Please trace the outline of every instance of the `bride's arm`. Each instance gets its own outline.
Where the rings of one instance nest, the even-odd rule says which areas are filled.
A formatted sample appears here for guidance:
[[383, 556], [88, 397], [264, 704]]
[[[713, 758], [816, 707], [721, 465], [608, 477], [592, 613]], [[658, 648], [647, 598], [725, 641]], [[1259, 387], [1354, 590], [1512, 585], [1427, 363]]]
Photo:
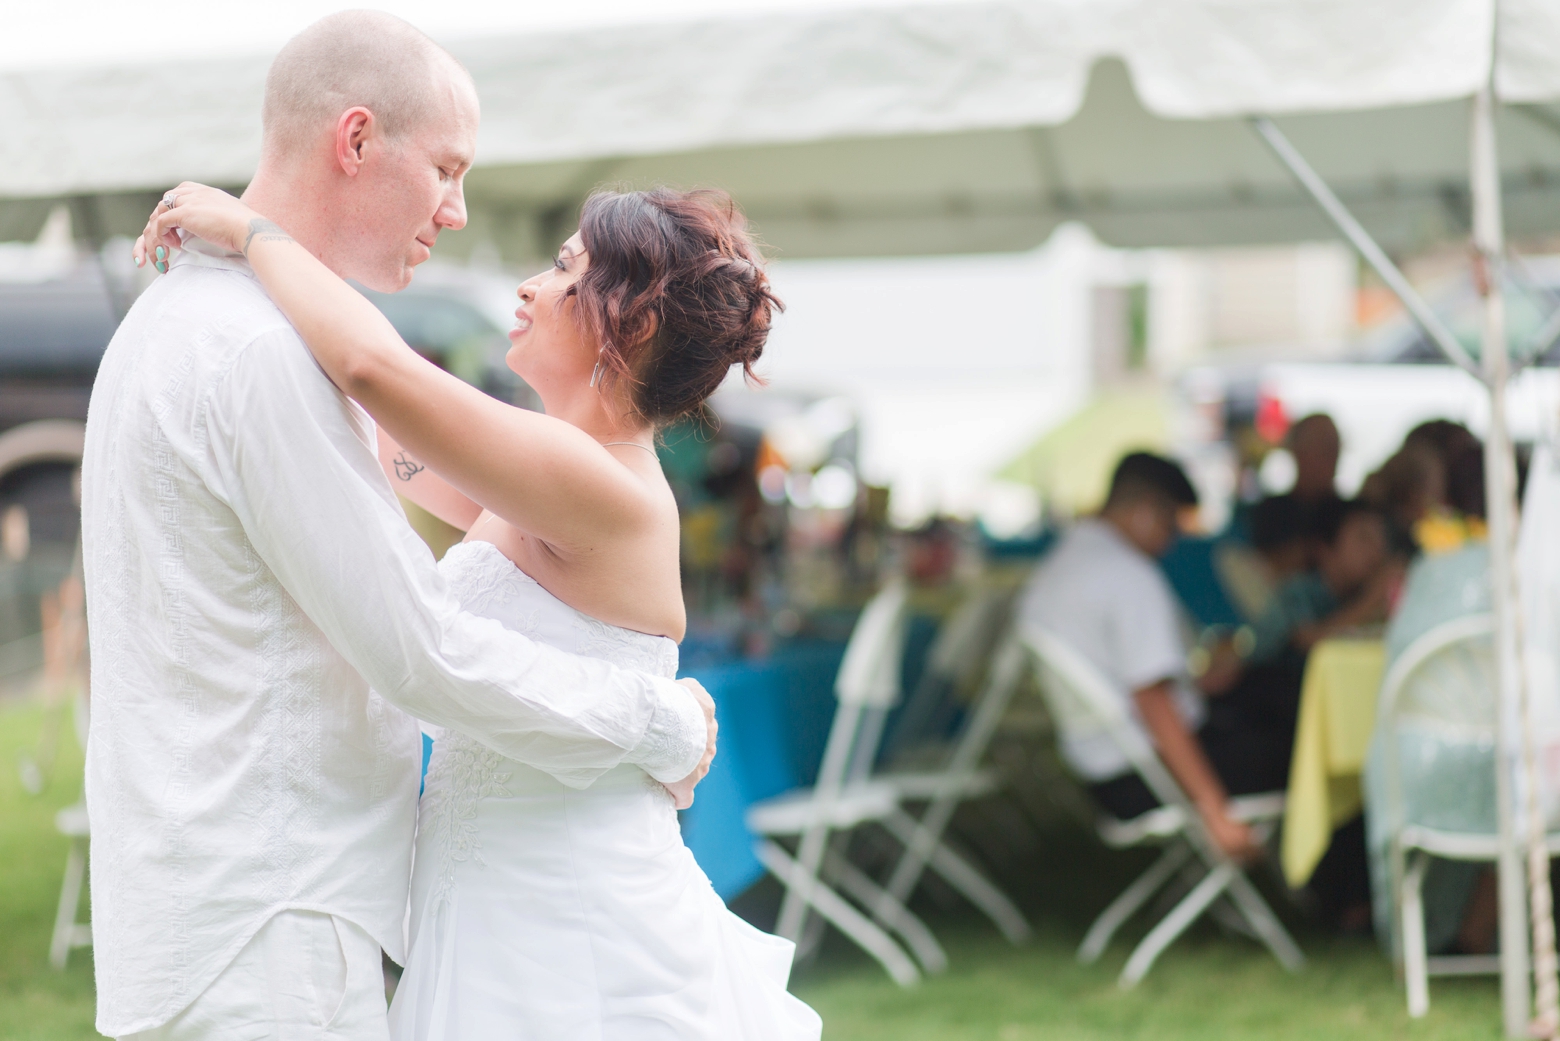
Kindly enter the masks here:
[[381, 429], [378, 433], [378, 456], [381, 466], [397, 493], [446, 523], [464, 532], [472, 528], [482, 511], [482, 507], [431, 470]]
[[331, 380], [344, 392], [359, 402], [396, 442], [461, 493], [563, 554], [591, 552], [604, 539], [641, 531], [656, 521], [656, 503], [649, 488], [584, 432], [562, 421], [502, 403], [433, 365], [408, 347], [380, 311], [281, 229], [219, 190], [187, 182], [175, 190], [178, 208], [156, 212], [135, 252], [139, 260], [177, 243], [174, 227], [245, 254], [269, 294], [290, 320]]

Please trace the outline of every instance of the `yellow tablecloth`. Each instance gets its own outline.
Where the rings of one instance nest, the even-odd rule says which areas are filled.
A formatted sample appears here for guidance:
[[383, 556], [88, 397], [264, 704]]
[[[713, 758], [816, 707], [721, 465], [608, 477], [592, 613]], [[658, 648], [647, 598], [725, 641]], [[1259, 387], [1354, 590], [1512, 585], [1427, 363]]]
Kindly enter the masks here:
[[1321, 641], [1312, 649], [1304, 675], [1280, 853], [1285, 878], [1292, 887], [1304, 886], [1328, 847], [1334, 829], [1358, 813], [1363, 803], [1361, 782], [1366, 755], [1376, 716], [1377, 698], [1385, 666], [1385, 648], [1380, 640], [1337, 639]]

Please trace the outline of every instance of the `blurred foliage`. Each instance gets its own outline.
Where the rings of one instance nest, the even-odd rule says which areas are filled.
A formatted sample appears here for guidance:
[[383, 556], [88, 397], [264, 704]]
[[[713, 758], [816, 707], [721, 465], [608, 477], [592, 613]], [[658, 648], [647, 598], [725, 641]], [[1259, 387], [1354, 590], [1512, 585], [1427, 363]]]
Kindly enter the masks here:
[[1000, 478], [1037, 487], [1048, 510], [1074, 514], [1095, 510], [1102, 504], [1114, 466], [1123, 454], [1135, 450], [1164, 450], [1169, 440], [1168, 404], [1164, 390], [1148, 386], [1114, 388], [1099, 392], [1088, 404], [1041, 438], [995, 475]]
[[464, 539], [464, 532], [440, 519], [404, 497], [397, 496], [398, 500], [413, 530], [429, 547], [436, 559], [441, 559], [450, 547]]

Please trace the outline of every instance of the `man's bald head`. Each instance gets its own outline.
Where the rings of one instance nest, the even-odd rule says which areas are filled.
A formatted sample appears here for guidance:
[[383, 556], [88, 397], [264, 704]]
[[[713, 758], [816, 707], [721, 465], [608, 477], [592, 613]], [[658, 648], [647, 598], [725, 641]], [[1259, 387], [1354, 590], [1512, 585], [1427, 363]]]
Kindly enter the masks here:
[[386, 139], [397, 140], [438, 117], [450, 75], [469, 87], [470, 79], [456, 59], [411, 24], [381, 11], [353, 10], [326, 16], [291, 39], [273, 61], [267, 76], [262, 113], [265, 152], [281, 158], [307, 149], [334, 128], [343, 111], [360, 106], [371, 111]]

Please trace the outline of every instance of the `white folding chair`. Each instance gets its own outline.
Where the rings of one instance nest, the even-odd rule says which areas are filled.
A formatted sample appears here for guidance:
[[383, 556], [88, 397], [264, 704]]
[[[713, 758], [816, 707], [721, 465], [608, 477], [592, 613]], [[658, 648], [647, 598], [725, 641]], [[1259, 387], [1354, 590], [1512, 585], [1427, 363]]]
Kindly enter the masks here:
[[[1152, 844], [1165, 846], [1160, 858], [1100, 914], [1087, 933], [1077, 953], [1081, 962], [1093, 962], [1103, 953], [1115, 931], [1177, 876], [1198, 879], [1187, 894], [1155, 925], [1132, 952], [1117, 982], [1125, 989], [1137, 985], [1161, 953], [1221, 898], [1230, 904], [1227, 917], [1264, 944], [1285, 969], [1296, 971], [1305, 964], [1302, 953], [1238, 864], [1226, 856], [1210, 838], [1189, 799], [1128, 716], [1125, 702], [1091, 663], [1054, 634], [1029, 627], [1021, 635], [1039, 667], [1041, 691], [1060, 731], [1076, 736], [1103, 735], [1113, 742], [1162, 805], [1127, 822], [1105, 817], [1098, 825], [1099, 836], [1113, 849]], [[1252, 825], [1259, 838], [1269, 837], [1283, 811], [1283, 792], [1231, 799], [1231, 816]]]
[[[1379, 701], [1377, 730], [1381, 737], [1384, 806], [1371, 808], [1387, 822], [1397, 939], [1394, 948], [1403, 968], [1409, 1014], [1417, 1019], [1429, 1011], [1429, 976], [1499, 974], [1499, 958], [1495, 955], [1428, 956], [1423, 903], [1423, 883], [1432, 858], [1474, 862], [1495, 862], [1499, 856], [1493, 804], [1486, 808], [1484, 827], [1469, 819], [1462, 827], [1428, 826], [1408, 812], [1402, 758], [1403, 742], [1413, 743], [1420, 770], [1446, 770], [1455, 784], [1458, 765], [1489, 771], [1497, 727], [1493, 616], [1481, 614], [1454, 619], [1427, 631], [1402, 652], [1385, 677]], [[1560, 854], [1560, 835], [1546, 836], [1551, 855]]]
[[[893, 938], [845, 897], [850, 896], [862, 907], [869, 907], [913, 949], [928, 972], [946, 966], [946, 957], [923, 923], [846, 860], [834, 841], [866, 823], [885, 821], [899, 809], [893, 787], [864, 775], [876, 752], [884, 715], [898, 698], [907, 619], [908, 591], [903, 579], [893, 579], [867, 604], [853, 631], [836, 679], [837, 706], [816, 783], [755, 804], [747, 812], [748, 827], [762, 837], [755, 848], [760, 861], [785, 887], [776, 933], [799, 941], [809, 911], [815, 911], [878, 960], [895, 981], [906, 987], [918, 981], [922, 972]], [[775, 839], [788, 836], [798, 840], [794, 856]], [[824, 876], [833, 877], [839, 890], [829, 884]]]
[[[917, 771], [887, 770], [877, 778], [893, 786], [899, 801], [927, 803], [918, 820], [899, 808], [883, 823], [905, 847], [885, 886], [886, 895], [898, 904], [906, 901], [929, 867], [948, 880], [996, 925], [1010, 943], [1024, 943], [1033, 932], [1024, 915], [1004, 892], [946, 846], [943, 835], [960, 803], [992, 794], [1001, 784], [996, 773], [980, 764], [1022, 677], [1026, 663], [1024, 649], [1010, 635], [1000, 638], [973, 708], [940, 769]], [[972, 648], [976, 667], [990, 636], [977, 627], [998, 622], [1002, 603], [978, 594], [969, 600], [944, 625], [951, 639], [934, 644], [927, 670], [942, 676], [950, 690], [971, 670]]]
[[60, 833], [71, 839], [50, 947], [50, 961], [54, 968], [64, 970], [71, 949], [90, 946], [92, 941], [90, 924], [76, 922], [81, 894], [85, 890], [88, 837], [88, 822], [85, 804], [78, 803], [61, 810], [56, 816], [56, 826]]
[[[80, 899], [87, 882], [86, 871], [89, 837], [88, 816], [84, 802], [79, 802], [58, 811], [55, 820], [57, 830], [70, 840], [61, 890], [50, 946], [50, 962], [57, 969], [64, 970], [71, 950], [92, 945], [91, 924], [77, 922]], [[82, 748], [86, 747], [88, 727], [89, 700], [86, 689], [78, 688], [74, 708], [75, 729]]]

